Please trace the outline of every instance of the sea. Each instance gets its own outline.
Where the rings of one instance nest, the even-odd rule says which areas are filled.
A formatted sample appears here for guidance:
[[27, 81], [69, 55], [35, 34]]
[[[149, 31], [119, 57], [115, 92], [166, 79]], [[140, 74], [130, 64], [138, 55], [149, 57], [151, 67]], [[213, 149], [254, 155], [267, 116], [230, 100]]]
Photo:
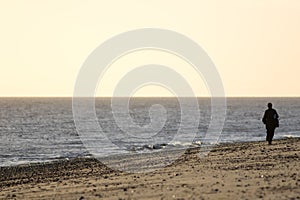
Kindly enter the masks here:
[[[84, 136], [78, 130], [74, 122], [72, 107], [72, 98], [32, 98], [26, 97], [10, 98], [0, 98], [0, 166], [8, 166], [31, 163], [42, 162], [46, 162], [79, 157], [89, 157], [93, 156], [82, 140]], [[166, 146], [171, 146], [175, 148], [184, 148], [197, 146], [201, 147], [201, 143], [208, 129], [211, 118], [211, 98], [197, 98], [199, 109], [200, 118], [198, 126], [190, 129], [194, 139], [189, 143], [179, 138], [176, 142], [174, 138], [180, 127], [182, 121], [180, 103], [178, 99], [158, 97], [148, 98], [131, 98], [128, 104], [129, 115], [133, 123], [145, 128], [132, 130], [133, 136], [127, 133], [119, 127], [112, 113], [110, 98], [95, 98], [95, 106], [97, 119], [103, 135], [107, 136], [111, 142], [115, 144], [113, 150], [110, 145], [97, 143], [97, 137], [90, 136], [90, 139], [95, 141], [98, 145], [102, 155], [109, 156], [113, 153], [136, 152], [147, 152], [158, 151]], [[272, 102], [280, 117], [280, 126], [275, 133], [274, 139], [278, 139], [288, 137], [300, 137], [300, 98], [230, 98], [226, 98], [227, 104], [225, 123], [217, 143], [227, 143], [257, 141], [264, 141], [266, 136], [266, 131], [264, 125], [261, 120], [268, 102]], [[164, 109], [165, 118], [163, 121], [163, 126], [157, 131], [158, 139], [155, 144], [152, 140], [147, 140], [147, 126], [152, 123], [149, 111], [152, 105], [161, 105]], [[118, 120], [123, 120], [121, 114]], [[152, 132], [150, 137], [155, 137]], [[121, 97], [118, 101], [123, 101]]]

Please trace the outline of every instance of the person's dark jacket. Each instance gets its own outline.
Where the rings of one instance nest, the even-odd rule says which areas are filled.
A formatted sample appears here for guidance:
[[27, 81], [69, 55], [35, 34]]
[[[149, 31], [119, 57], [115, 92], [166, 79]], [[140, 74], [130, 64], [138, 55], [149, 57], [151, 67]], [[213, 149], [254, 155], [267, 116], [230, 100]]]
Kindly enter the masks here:
[[279, 122], [278, 120], [279, 116], [276, 110], [271, 108], [271, 109], [266, 110], [265, 112], [262, 120], [264, 124], [265, 124], [267, 129], [272, 128], [280, 127], [279, 126]]

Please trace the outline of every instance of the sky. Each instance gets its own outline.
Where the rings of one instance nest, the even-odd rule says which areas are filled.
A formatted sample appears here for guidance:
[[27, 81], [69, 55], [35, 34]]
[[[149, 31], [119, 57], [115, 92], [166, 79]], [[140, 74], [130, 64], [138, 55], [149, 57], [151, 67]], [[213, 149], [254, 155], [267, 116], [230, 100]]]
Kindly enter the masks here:
[[[206, 52], [213, 61], [222, 80], [226, 96], [300, 96], [300, 86], [299, 82], [300, 66], [300, 1], [296, 0], [189, 0], [185, 1], [163, 0], [106, 0], [13, 0], [7, 1], [1, 0], [0, 8], [0, 96], [72, 96], [76, 79], [82, 65], [92, 51], [105, 41], [113, 36], [130, 30], [144, 28], [155, 28], [168, 29], [183, 34], [199, 44]], [[111, 96], [117, 83], [124, 75], [138, 65], [151, 63], [164, 64], [175, 70], [183, 76], [191, 86], [197, 96], [209, 96], [209, 89], [205, 85], [205, 79], [198, 75], [189, 64], [174, 55], [163, 52], [145, 50], [127, 55], [111, 65], [100, 81], [95, 96]], [[157, 86], [146, 86], [139, 89], [134, 95], [139, 96], [168, 96], [172, 94], [164, 88]]]

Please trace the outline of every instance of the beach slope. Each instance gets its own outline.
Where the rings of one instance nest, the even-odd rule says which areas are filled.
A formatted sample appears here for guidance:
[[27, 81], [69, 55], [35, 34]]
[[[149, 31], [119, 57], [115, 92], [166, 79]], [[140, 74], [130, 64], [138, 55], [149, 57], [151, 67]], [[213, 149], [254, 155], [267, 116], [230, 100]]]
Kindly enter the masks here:
[[0, 168], [0, 199], [97, 199], [101, 198], [106, 199], [260, 199], [300, 199], [300, 138], [289, 138], [274, 141], [272, 146], [264, 142], [252, 142], [216, 145], [207, 157], [199, 158], [195, 149], [188, 152], [171, 165], [149, 173], [127, 173], [111, 170], [95, 159], [87, 158], [60, 161], [44, 164], [25, 165]]

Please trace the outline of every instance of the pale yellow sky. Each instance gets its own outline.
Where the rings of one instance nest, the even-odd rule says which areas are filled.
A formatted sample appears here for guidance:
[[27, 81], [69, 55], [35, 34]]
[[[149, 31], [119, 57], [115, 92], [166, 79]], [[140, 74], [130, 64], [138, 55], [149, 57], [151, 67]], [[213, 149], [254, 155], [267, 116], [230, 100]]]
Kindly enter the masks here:
[[[189, 0], [185, 1], [163, 0], [103, 0], [13, 0], [7, 1], [1, 0], [0, 7], [0, 96], [72, 96], [76, 77], [82, 64], [90, 53], [105, 40], [117, 34], [134, 29], [149, 27], [169, 29], [186, 35], [203, 47], [214, 62], [221, 76], [227, 96], [300, 96], [300, 85], [298, 79], [300, 72], [300, 0]], [[103, 78], [101, 86], [96, 95], [111, 95], [114, 87], [119, 78], [136, 64], [165, 63], [179, 72], [189, 81], [198, 96], [209, 95], [201, 78], [196, 76], [192, 70], [187, 70], [187, 64], [172, 55], [159, 54], [155, 52], [137, 52], [137, 55], [130, 55], [112, 66], [107, 76]], [[148, 87], [138, 91], [138, 95], [158, 96], [170, 94], [164, 90], [156, 87]]]

